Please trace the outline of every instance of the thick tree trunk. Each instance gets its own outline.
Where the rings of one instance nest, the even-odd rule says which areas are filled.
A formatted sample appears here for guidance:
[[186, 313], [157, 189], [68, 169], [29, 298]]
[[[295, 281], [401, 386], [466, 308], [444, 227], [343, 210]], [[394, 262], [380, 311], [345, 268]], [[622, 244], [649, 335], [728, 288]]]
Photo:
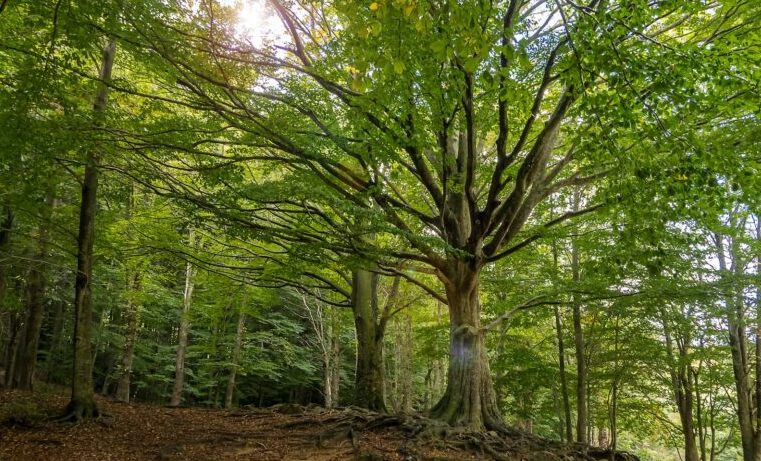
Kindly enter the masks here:
[[231, 365], [228, 377], [224, 405], [225, 408], [232, 408], [236, 377], [239, 365], [243, 337], [245, 325], [245, 320], [246, 316], [243, 310], [243, 306], [241, 306], [238, 315], [236, 330], [236, 334], [231, 359]]
[[[93, 256], [93, 248], [95, 236], [95, 219], [97, 204], [97, 196], [99, 156], [91, 149], [87, 154], [85, 165], [85, 171], [82, 187], [82, 198], [80, 213], [74, 307], [73, 364], [71, 399], [67, 408], [67, 412], [71, 418], [77, 420], [97, 416], [99, 411], [94, 398], [92, 367], [91, 335], [92, 319], [91, 291]], [[115, 41], [109, 40], [103, 51], [100, 79], [106, 83], [110, 80], [116, 49]], [[93, 109], [97, 118], [101, 117], [106, 108], [108, 95], [108, 85], [102, 84], [97, 93]]]
[[384, 381], [383, 340], [386, 322], [379, 314], [377, 291], [378, 275], [367, 270], [354, 270], [352, 276], [352, 303], [357, 339], [357, 357], [355, 377], [355, 390], [354, 401], [355, 405], [376, 411], [386, 412]]
[[115, 395], [116, 399], [123, 402], [128, 403], [130, 399], [131, 378], [134, 355], [138, 332], [139, 308], [139, 303], [135, 300], [140, 289], [141, 281], [141, 274], [136, 270], [133, 274], [128, 274], [128, 298], [125, 306], [124, 313], [125, 328], [124, 335], [124, 342], [119, 372], [119, 378]]
[[[184, 385], [184, 379], [185, 357], [187, 352], [188, 342], [188, 337], [190, 326], [190, 312], [193, 288], [194, 288], [194, 276], [195, 270], [189, 261], [186, 265], [185, 278], [185, 286], [183, 296], [183, 309], [181, 316], [178, 337], [178, 346], [175, 365], [175, 379], [169, 405], [174, 406], [180, 405], [182, 398], [182, 393]], [[193, 236], [191, 231], [189, 238], [192, 245]]]
[[445, 286], [450, 316], [450, 352], [447, 387], [441, 399], [431, 411], [431, 415], [452, 425], [477, 430], [505, 428], [504, 422], [497, 405], [495, 392], [489, 365], [484, 334], [481, 329], [478, 284], [479, 269], [473, 262], [456, 260], [450, 262], [446, 271], [440, 272], [440, 277]]

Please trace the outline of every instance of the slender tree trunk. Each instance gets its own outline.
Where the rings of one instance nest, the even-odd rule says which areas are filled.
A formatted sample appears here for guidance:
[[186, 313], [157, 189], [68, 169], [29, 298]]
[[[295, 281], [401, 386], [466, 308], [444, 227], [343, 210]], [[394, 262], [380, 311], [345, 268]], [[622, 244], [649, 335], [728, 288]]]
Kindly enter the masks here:
[[618, 406], [619, 380], [617, 377], [613, 382], [611, 393], [611, 403], [609, 411], [610, 435], [610, 449], [614, 451], [617, 450], [618, 434], [617, 426]]
[[688, 360], [686, 346], [688, 339], [677, 340], [679, 357], [675, 356], [674, 341], [668, 324], [667, 315], [662, 314], [667, 353], [669, 358], [670, 364], [669, 368], [675, 400], [681, 421], [684, 443], [684, 461], [699, 461], [699, 458], [693, 422], [693, 397], [692, 388], [688, 373], [687, 364]]
[[338, 406], [340, 401], [339, 386], [340, 388], [341, 351], [340, 334], [341, 330], [338, 315], [334, 312], [329, 318], [331, 324], [330, 337], [331, 337], [330, 344], [330, 371], [329, 375], [330, 379], [330, 401], [333, 406]]
[[38, 227], [37, 246], [37, 251], [30, 269], [27, 288], [27, 313], [25, 325], [24, 342], [20, 345], [18, 353], [18, 365], [15, 371], [13, 386], [20, 389], [32, 390], [35, 375], [40, 337], [45, 309], [46, 272], [49, 227], [53, 208], [55, 204], [54, 193], [48, 192], [40, 223]]
[[[582, 322], [581, 304], [576, 300], [574, 294], [574, 300], [572, 304], [573, 314], [574, 340], [577, 371], [576, 394], [577, 417], [576, 432], [576, 441], [582, 443], [587, 443], [588, 410], [587, 401], [587, 382], [586, 359]], [[579, 250], [574, 242], [572, 248], [571, 266], [572, 272], [572, 280], [576, 283], [580, 281], [579, 264]]]
[[[10, 346], [10, 339], [12, 335], [12, 316], [11, 312], [7, 310], [5, 302], [7, 283], [6, 276], [7, 268], [10, 262], [10, 239], [14, 218], [11, 206], [7, 204], [3, 207], [3, 219], [0, 223], [0, 354], [1, 364], [3, 368], [7, 367], [6, 355]], [[4, 379], [0, 375], [0, 384], [4, 384]]]
[[136, 298], [139, 292], [141, 284], [141, 275], [139, 271], [135, 270], [132, 274], [128, 272], [128, 297], [124, 311], [125, 330], [124, 333], [124, 343], [119, 372], [119, 378], [115, 396], [117, 400], [127, 403], [130, 401], [131, 376], [135, 349], [138, 333], [139, 309], [139, 304]]
[[[755, 334], [755, 375], [754, 379], [755, 383], [755, 395], [754, 408], [755, 414], [754, 447], [754, 451], [753, 455], [754, 461], [761, 461], [761, 360], [761, 284], [757, 284], [756, 289], [756, 295], [755, 318], [756, 323]], [[755, 238], [758, 244], [761, 244], [761, 216], [756, 215], [755, 220]], [[761, 275], [761, 249], [756, 257], [756, 275]]]
[[231, 365], [228, 377], [224, 404], [225, 408], [232, 408], [233, 397], [235, 388], [235, 382], [240, 360], [240, 356], [246, 316], [242, 306], [241, 305], [238, 314], [236, 333], [231, 360]]
[[14, 388], [32, 390], [37, 361], [39, 341], [44, 313], [44, 294], [46, 286], [44, 270], [46, 250], [46, 242], [42, 241], [47, 238], [43, 229], [46, 224], [40, 224], [40, 238], [38, 251], [29, 273], [27, 289], [27, 307], [26, 320], [24, 324], [25, 331], [23, 335], [23, 340], [17, 351], [18, 357], [12, 384]]
[[559, 307], [555, 306], [554, 310], [559, 362], [559, 371], [560, 385], [562, 396], [563, 414], [564, 420], [565, 440], [569, 441], [573, 440], [571, 410], [568, 389], [565, 365], [565, 352], [564, 337], [562, 329], [562, 322]]
[[[689, 368], [689, 375], [692, 379], [692, 385], [695, 396], [695, 402], [697, 431], [697, 435], [699, 447], [700, 461], [706, 461], [706, 431], [704, 425], [704, 417], [702, 401], [702, 393], [700, 389], [699, 371], [698, 371], [691, 366]], [[701, 339], [700, 347], [703, 348], [703, 343]]]
[[46, 372], [49, 380], [61, 358], [60, 357], [62, 346], [64, 319], [65, 308], [67, 303], [63, 300], [58, 300], [55, 304], [55, 308], [52, 327], [52, 336], [45, 366]]
[[[737, 413], [743, 452], [743, 461], [755, 461], [755, 435], [753, 415], [753, 405], [749, 381], [747, 364], [744, 311], [741, 298], [735, 288], [729, 288], [725, 296], [725, 302], [727, 311], [728, 333], [737, 398]], [[720, 270], [724, 274], [728, 274], [728, 268], [724, 251], [723, 236], [716, 234], [715, 239]], [[732, 258], [732, 272], [737, 272], [741, 265], [738, 257], [737, 244], [733, 239], [730, 243], [730, 251]]]
[[5, 358], [5, 371], [6, 373], [4, 383], [5, 387], [13, 387], [13, 382], [17, 372], [16, 371], [18, 364], [18, 359], [20, 344], [24, 343], [25, 328], [22, 314], [14, 311], [10, 319], [10, 335], [8, 347]]
[[354, 404], [375, 411], [386, 412], [384, 381], [383, 338], [387, 319], [380, 318], [377, 295], [378, 276], [370, 271], [362, 270], [354, 270], [352, 280], [352, 303], [357, 339], [357, 359], [355, 379], [355, 389]]
[[498, 407], [488, 359], [484, 333], [481, 329], [478, 289], [479, 269], [475, 262], [468, 261], [452, 260], [444, 272], [438, 274], [445, 286], [450, 316], [450, 353], [447, 386], [443, 396], [431, 411], [432, 416], [455, 426], [461, 426], [476, 430], [504, 428], [504, 422]]
[[[89, 150], [86, 158], [84, 179], [82, 185], [82, 198], [80, 213], [74, 307], [73, 364], [71, 399], [66, 411], [72, 419], [78, 420], [99, 415], [99, 410], [95, 402], [92, 372], [91, 332], [92, 322], [91, 287], [92, 280], [93, 248], [95, 236], [95, 219], [97, 204], [97, 196], [99, 156], [94, 150]], [[112, 38], [104, 48], [100, 78], [104, 83], [110, 80], [116, 49], [115, 42]], [[101, 118], [106, 109], [108, 97], [108, 86], [102, 83], [96, 96], [93, 109], [97, 120]]]
[[[178, 347], [175, 365], [175, 377], [173, 389], [170, 400], [169, 406], [177, 406], [181, 403], [184, 384], [184, 377], [185, 357], [187, 352], [188, 342], [188, 337], [190, 326], [190, 313], [195, 271], [192, 264], [189, 261], [186, 265], [185, 278], [185, 285], [183, 297], [183, 309], [180, 322], [178, 338]], [[193, 235], [191, 230], [189, 237], [192, 245]]]
[[400, 387], [400, 410], [404, 413], [412, 413], [413, 388], [413, 362], [413, 355], [412, 320], [409, 315], [405, 315], [401, 320], [401, 337], [399, 342], [400, 348], [400, 377], [399, 381]]

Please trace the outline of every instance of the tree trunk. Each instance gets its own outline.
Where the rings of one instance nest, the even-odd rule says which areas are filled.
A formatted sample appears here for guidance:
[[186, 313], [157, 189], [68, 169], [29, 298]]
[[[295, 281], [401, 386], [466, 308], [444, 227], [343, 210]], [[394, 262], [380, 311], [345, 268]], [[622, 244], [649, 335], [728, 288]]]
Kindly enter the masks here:
[[[10, 339], [12, 335], [12, 313], [6, 310], [5, 298], [7, 285], [6, 276], [7, 268], [10, 262], [10, 238], [14, 217], [11, 207], [7, 203], [3, 208], [3, 219], [0, 223], [0, 354], [1, 364], [4, 368], [8, 365], [6, 357], [11, 344]], [[0, 384], [4, 384], [4, 379], [0, 375]]]
[[235, 382], [240, 360], [240, 356], [246, 316], [242, 305], [239, 310], [234, 345], [231, 360], [231, 365], [226, 388], [224, 407], [229, 409], [232, 408], [233, 397], [235, 388]]
[[[175, 377], [173, 389], [170, 400], [169, 406], [177, 406], [181, 403], [184, 384], [184, 372], [185, 360], [188, 344], [188, 337], [190, 326], [190, 319], [189, 315], [194, 284], [194, 268], [189, 261], [186, 265], [185, 278], [185, 285], [183, 297], [183, 310], [181, 315], [178, 338], [178, 347], [175, 366]], [[192, 246], [193, 234], [191, 230], [189, 237]]]
[[45, 271], [46, 267], [49, 227], [53, 208], [55, 204], [55, 199], [51, 191], [47, 195], [45, 205], [42, 212], [41, 221], [38, 227], [37, 246], [37, 252], [31, 265], [27, 288], [27, 312], [25, 325], [24, 342], [20, 345], [18, 353], [18, 363], [13, 381], [13, 387], [26, 390], [32, 390], [37, 363], [39, 343], [45, 308], [45, 300], [46, 282]]
[[128, 297], [124, 311], [125, 326], [123, 351], [121, 359], [120, 373], [115, 396], [117, 400], [127, 403], [130, 401], [131, 378], [134, 355], [138, 332], [139, 308], [139, 304], [136, 299], [140, 289], [141, 283], [141, 274], [136, 270], [131, 275], [128, 271]]
[[397, 378], [398, 394], [398, 410], [404, 413], [412, 413], [412, 391], [413, 367], [412, 362], [413, 358], [412, 329], [412, 320], [409, 315], [405, 315], [398, 324], [399, 329], [401, 330], [396, 342], [397, 350], [397, 355], [396, 359], [399, 365], [398, 368], [399, 374]]
[[[0, 360], [2, 360], [0, 366], [6, 374], [11, 361], [9, 355], [12, 348], [14, 332], [13, 327], [13, 314], [9, 311], [5, 309], [5, 294], [7, 285], [5, 277], [6, 267], [9, 263], [10, 251], [11, 231], [13, 228], [13, 210], [7, 203], [3, 208], [3, 220], [0, 224]], [[0, 384], [5, 385], [6, 380], [4, 375], [0, 375]]]
[[[725, 295], [725, 301], [727, 312], [729, 345], [731, 353], [733, 372], [736, 390], [737, 408], [737, 413], [743, 453], [743, 461], [757, 461], [755, 456], [756, 440], [753, 418], [753, 405], [748, 373], [744, 321], [744, 311], [742, 303], [742, 298], [734, 287], [730, 287]], [[728, 268], [725, 255], [722, 235], [714, 234], [720, 270], [725, 277], [728, 273]], [[741, 271], [738, 256], [737, 244], [734, 239], [730, 243], [730, 251], [732, 258], [732, 272]]]
[[490, 371], [484, 334], [481, 329], [478, 284], [479, 269], [475, 262], [455, 260], [449, 263], [445, 271], [438, 272], [445, 286], [450, 316], [450, 353], [447, 385], [443, 396], [431, 411], [433, 417], [455, 426], [462, 426], [473, 430], [498, 429], [504, 428], [504, 422], [497, 405], [495, 392]]
[[565, 441], [573, 441], [571, 412], [566, 374], [565, 365], [565, 348], [562, 328], [562, 324], [559, 307], [555, 306], [554, 311], [558, 350], [559, 362], [559, 374], [562, 397], [565, 436]]
[[375, 411], [386, 412], [384, 381], [383, 340], [386, 324], [385, 319], [381, 318], [378, 311], [377, 287], [378, 279], [377, 274], [364, 270], [354, 270], [352, 276], [352, 303], [357, 339], [357, 358], [355, 378], [355, 387], [354, 404]]
[[[93, 257], [93, 247], [95, 236], [95, 221], [97, 198], [99, 155], [93, 150], [89, 150], [86, 157], [84, 178], [82, 185], [82, 196], [78, 237], [77, 272], [75, 287], [74, 313], [73, 356], [72, 391], [71, 398], [66, 411], [72, 419], [78, 420], [99, 415], [99, 410], [94, 399], [94, 392], [92, 372], [91, 332], [92, 322], [91, 288]], [[104, 48], [100, 78], [104, 83], [110, 80], [116, 48], [115, 42], [112, 38]], [[108, 94], [108, 85], [101, 84], [95, 99], [93, 108], [97, 123], [106, 109]]]
[[[588, 408], [587, 403], [587, 382], [586, 359], [585, 348], [581, 318], [581, 305], [575, 298], [572, 304], [573, 314], [574, 340], [577, 371], [576, 394], [577, 417], [576, 432], [576, 441], [580, 443], [587, 443]], [[580, 281], [579, 264], [579, 254], [577, 246], [574, 242], [572, 245], [572, 258], [571, 262], [572, 276], [572, 280], [576, 283]]]
[[63, 300], [58, 300], [55, 304], [55, 308], [52, 326], [52, 336], [45, 366], [47, 377], [50, 378], [59, 363], [61, 359], [60, 355], [62, 347], [65, 308], [67, 303]]
[[[24, 324], [25, 331], [22, 337], [23, 341], [19, 346], [17, 353], [17, 364], [13, 378], [12, 387], [27, 390], [32, 390], [34, 377], [37, 363], [38, 347], [44, 312], [44, 296], [45, 286], [44, 261], [40, 259], [33, 262], [29, 275], [27, 289], [27, 307], [26, 320]], [[44, 258], [45, 248], [41, 246], [36, 258]]]
[[688, 361], [686, 345], [689, 341], [686, 337], [677, 341], [679, 357], [675, 357], [672, 334], [669, 328], [666, 315], [662, 314], [667, 353], [671, 363], [669, 368], [675, 400], [681, 421], [684, 443], [684, 461], [699, 461], [698, 451], [693, 422], [693, 398], [692, 387], [688, 372]]
[[[761, 284], [757, 284], [756, 289], [756, 295], [755, 318], [756, 322], [755, 355], [755, 408], [754, 455], [754, 461], [761, 461], [761, 407], [761, 377]], [[755, 238], [757, 243], [761, 243], [761, 216], [757, 215], [755, 225]], [[761, 274], [761, 250], [756, 257], [756, 275]]]

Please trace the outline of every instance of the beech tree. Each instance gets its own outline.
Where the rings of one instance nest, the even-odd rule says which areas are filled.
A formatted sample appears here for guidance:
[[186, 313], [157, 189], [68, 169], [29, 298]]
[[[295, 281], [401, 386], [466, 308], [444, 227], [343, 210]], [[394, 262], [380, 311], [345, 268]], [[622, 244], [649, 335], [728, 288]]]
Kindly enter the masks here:
[[[631, 143], [635, 132], [652, 134], [654, 144], [673, 137], [657, 104], [690, 111], [685, 98], [702, 98], [700, 86], [656, 71], [690, 56], [711, 56], [710, 37], [701, 32], [684, 39], [678, 34], [692, 15], [723, 30], [724, 23], [710, 7], [692, 2], [649, 5], [595, 0], [587, 4], [513, 0], [499, 5], [481, 2], [347, 3], [336, 6], [272, 1], [288, 38], [282, 43], [256, 45], [225, 31], [226, 9], [212, 3], [174, 23], [171, 33], [139, 11], [130, 13], [131, 35], [123, 37], [138, 53], [160, 55], [176, 87], [164, 98], [189, 109], [214, 114], [214, 138], [197, 132], [189, 144], [140, 134], [133, 141], [194, 153], [198, 159], [182, 168], [239, 165], [254, 160], [274, 165], [264, 180], [270, 188], [288, 182], [289, 199], [257, 192], [247, 184], [255, 179], [245, 173], [219, 184], [225, 193], [195, 195], [194, 199], [258, 230], [311, 241], [345, 254], [357, 251], [357, 241], [294, 225], [306, 213], [327, 229], [358, 235], [366, 226], [376, 236], [361, 245], [388, 260], [401, 260], [433, 272], [442, 283], [450, 316], [450, 358], [446, 393], [430, 413], [439, 420], [476, 429], [503, 427], [490, 374], [479, 300], [479, 279], [483, 268], [528, 247], [552, 227], [602, 207], [610, 197], [599, 197], [584, 209], [567, 208], [549, 222], [531, 219], [536, 206], [563, 189], [593, 183], [612, 173], [621, 174], [644, 153]], [[346, 215], [368, 216], [374, 225], [347, 228]], [[184, 196], [204, 189], [176, 181], [169, 189]], [[319, 184], [321, 191], [293, 187], [293, 183]], [[244, 201], [262, 204], [261, 213], [251, 213]], [[212, 148], [219, 143], [234, 146], [224, 154]], [[237, 207], [230, 207], [230, 192], [238, 198]], [[736, 11], [728, 7], [721, 15], [732, 18]]]

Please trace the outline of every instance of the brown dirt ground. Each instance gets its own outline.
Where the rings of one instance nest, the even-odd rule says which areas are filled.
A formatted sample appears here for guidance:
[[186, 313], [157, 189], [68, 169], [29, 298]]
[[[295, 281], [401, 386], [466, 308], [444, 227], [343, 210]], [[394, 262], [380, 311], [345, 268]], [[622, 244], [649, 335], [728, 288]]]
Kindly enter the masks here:
[[[0, 389], [0, 460], [70, 461], [109, 460], [129, 461], [158, 460], [271, 460], [294, 461], [363, 460], [367, 461], [398, 460], [440, 460], [495, 459], [475, 446], [448, 444], [445, 439], [434, 443], [419, 444], [397, 426], [353, 429], [352, 423], [341, 423], [352, 410], [327, 410], [288, 406], [272, 409], [240, 409], [231, 411], [199, 408], [172, 408], [141, 404], [125, 404], [99, 397], [100, 406], [109, 416], [101, 420], [74, 424], [53, 422], [48, 418], [60, 414], [67, 402], [67, 394], [60, 390], [32, 393]], [[547, 444], [543, 449], [534, 448], [511, 454], [503, 459], [521, 461], [538, 461], [592, 459], [567, 450], [559, 451]]]

